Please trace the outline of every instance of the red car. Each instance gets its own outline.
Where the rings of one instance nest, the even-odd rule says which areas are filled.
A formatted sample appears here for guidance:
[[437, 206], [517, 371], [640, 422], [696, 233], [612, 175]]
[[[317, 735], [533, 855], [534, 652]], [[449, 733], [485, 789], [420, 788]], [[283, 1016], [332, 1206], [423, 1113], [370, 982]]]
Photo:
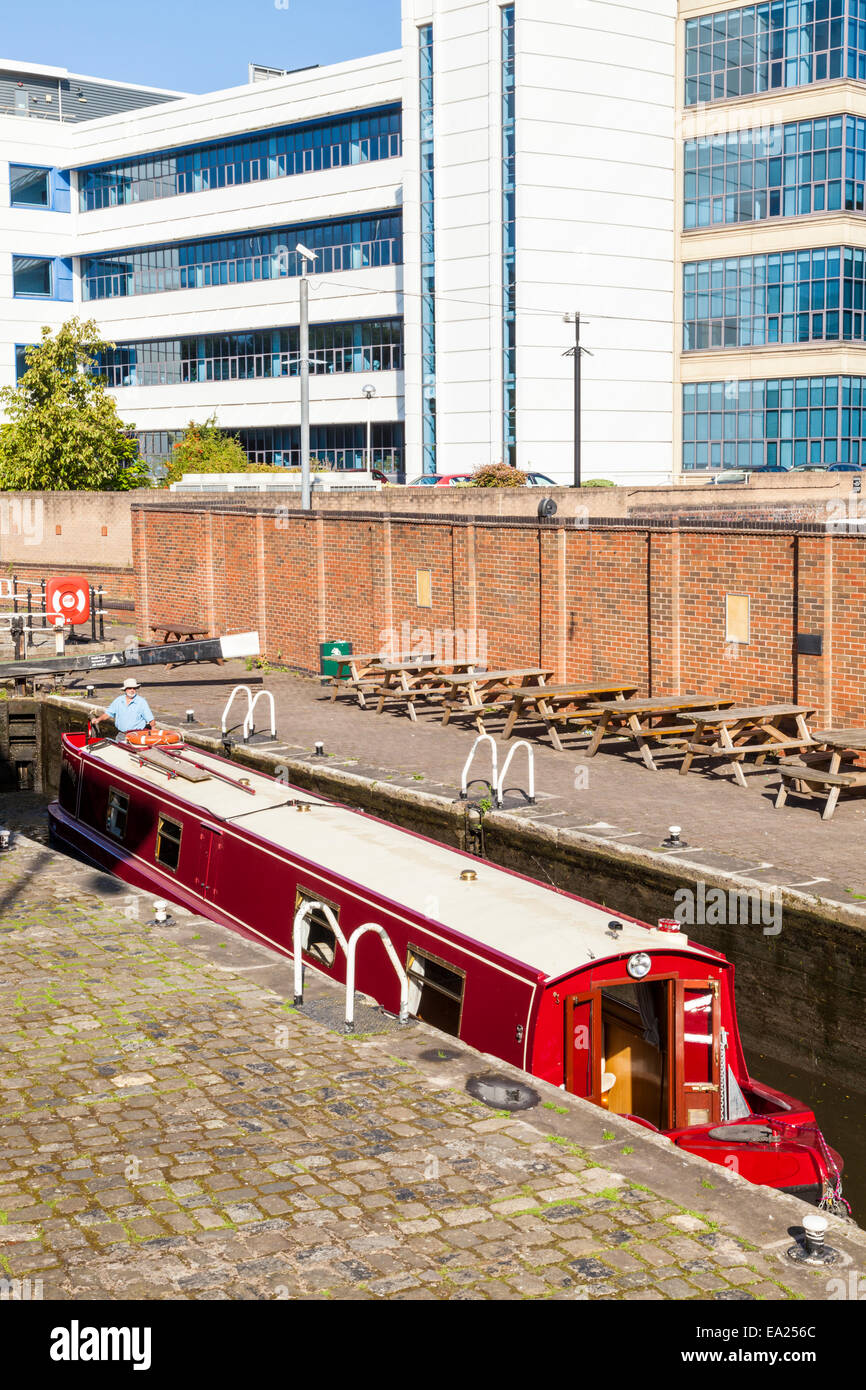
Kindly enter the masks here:
[[[458, 484], [471, 482], [473, 474], [469, 473], [457, 473], [449, 475], [426, 474], [412, 480], [408, 486], [452, 486]], [[527, 486], [542, 486], [547, 487], [558, 486], [555, 481], [544, 475], [535, 472], [527, 474]]]

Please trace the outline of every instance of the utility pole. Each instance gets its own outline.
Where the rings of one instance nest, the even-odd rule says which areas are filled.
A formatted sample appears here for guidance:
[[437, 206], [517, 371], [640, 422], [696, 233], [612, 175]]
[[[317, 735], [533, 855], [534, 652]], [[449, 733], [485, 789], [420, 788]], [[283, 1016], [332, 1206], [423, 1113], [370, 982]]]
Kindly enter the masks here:
[[575, 346], [562, 355], [574, 357], [574, 422], [573, 485], [576, 489], [581, 487], [581, 464], [582, 402], [581, 398], [582, 378], [582, 358], [583, 354], [594, 355], [588, 350], [580, 345], [581, 319], [579, 311], [571, 315], [565, 315], [563, 322], [574, 322], [575, 332]]
[[578, 489], [581, 485], [581, 359], [580, 334], [580, 314], [576, 311], [574, 316], [575, 330], [574, 365], [574, 471], [573, 486]]
[[301, 472], [301, 508], [306, 511], [311, 510], [310, 430], [309, 346], [309, 283], [305, 273], [300, 279], [300, 323], [299, 336], [300, 400], [301, 410], [300, 433]]

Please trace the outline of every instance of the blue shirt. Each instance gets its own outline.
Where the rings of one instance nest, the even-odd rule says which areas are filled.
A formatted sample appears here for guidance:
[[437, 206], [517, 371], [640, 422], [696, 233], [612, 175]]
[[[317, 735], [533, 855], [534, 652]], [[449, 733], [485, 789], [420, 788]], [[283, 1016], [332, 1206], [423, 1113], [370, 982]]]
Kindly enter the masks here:
[[143, 729], [154, 717], [145, 699], [138, 694], [128, 703], [125, 694], [116, 698], [108, 708], [107, 713], [114, 721], [118, 732], [124, 732]]

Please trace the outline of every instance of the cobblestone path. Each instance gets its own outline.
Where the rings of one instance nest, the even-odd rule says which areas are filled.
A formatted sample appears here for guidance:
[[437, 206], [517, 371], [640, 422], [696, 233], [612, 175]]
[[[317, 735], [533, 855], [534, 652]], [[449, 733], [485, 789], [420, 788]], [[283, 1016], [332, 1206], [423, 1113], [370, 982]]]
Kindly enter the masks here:
[[[485, 1064], [423, 1028], [349, 1039], [290, 1007], [290, 966], [201, 918], [181, 916], [174, 927], [149, 926], [150, 899], [21, 837], [0, 860], [0, 1008], [3, 1059], [0, 1098], [0, 1262], [5, 1280], [27, 1280], [44, 1298], [341, 1299], [740, 1299], [826, 1297], [827, 1273], [794, 1270], [783, 1262], [789, 1204], [756, 1191], [754, 1220], [742, 1206], [752, 1197], [702, 1165], [686, 1163], [682, 1202], [693, 1208], [702, 1190], [710, 1204], [693, 1211], [636, 1177], [647, 1165], [682, 1164], [667, 1145], [644, 1151], [632, 1128], [541, 1086], [542, 1104], [519, 1117], [491, 1111], [465, 1094], [464, 1077]], [[313, 1000], [333, 988], [310, 979]], [[774, 1230], [765, 1210], [781, 1202]]]

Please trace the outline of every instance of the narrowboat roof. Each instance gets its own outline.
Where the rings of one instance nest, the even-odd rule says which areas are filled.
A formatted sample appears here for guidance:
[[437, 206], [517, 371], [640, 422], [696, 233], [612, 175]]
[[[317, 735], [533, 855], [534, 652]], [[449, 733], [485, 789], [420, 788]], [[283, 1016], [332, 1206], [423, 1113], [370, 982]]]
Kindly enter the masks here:
[[[89, 758], [159, 792], [168, 792], [206, 817], [254, 834], [275, 847], [316, 863], [327, 873], [343, 878], [532, 968], [552, 981], [594, 960], [642, 951], [674, 949], [718, 958], [716, 953], [689, 942], [683, 933], [664, 933], [609, 910], [580, 900], [364, 814], [189, 746], [180, 751], [180, 763], [193, 759], [208, 775], [192, 782], [181, 776], [170, 779], [156, 764], [139, 763], [140, 751], [109, 741], [88, 747]], [[214, 775], [236, 778], [245, 777], [253, 794]], [[611, 919], [624, 923], [615, 940], [607, 928]], [[476, 871], [475, 881], [462, 881], [459, 874], [468, 868]], [[310, 803], [309, 813], [298, 813], [294, 801]], [[168, 755], [160, 748], [154, 761], [162, 762]]]

